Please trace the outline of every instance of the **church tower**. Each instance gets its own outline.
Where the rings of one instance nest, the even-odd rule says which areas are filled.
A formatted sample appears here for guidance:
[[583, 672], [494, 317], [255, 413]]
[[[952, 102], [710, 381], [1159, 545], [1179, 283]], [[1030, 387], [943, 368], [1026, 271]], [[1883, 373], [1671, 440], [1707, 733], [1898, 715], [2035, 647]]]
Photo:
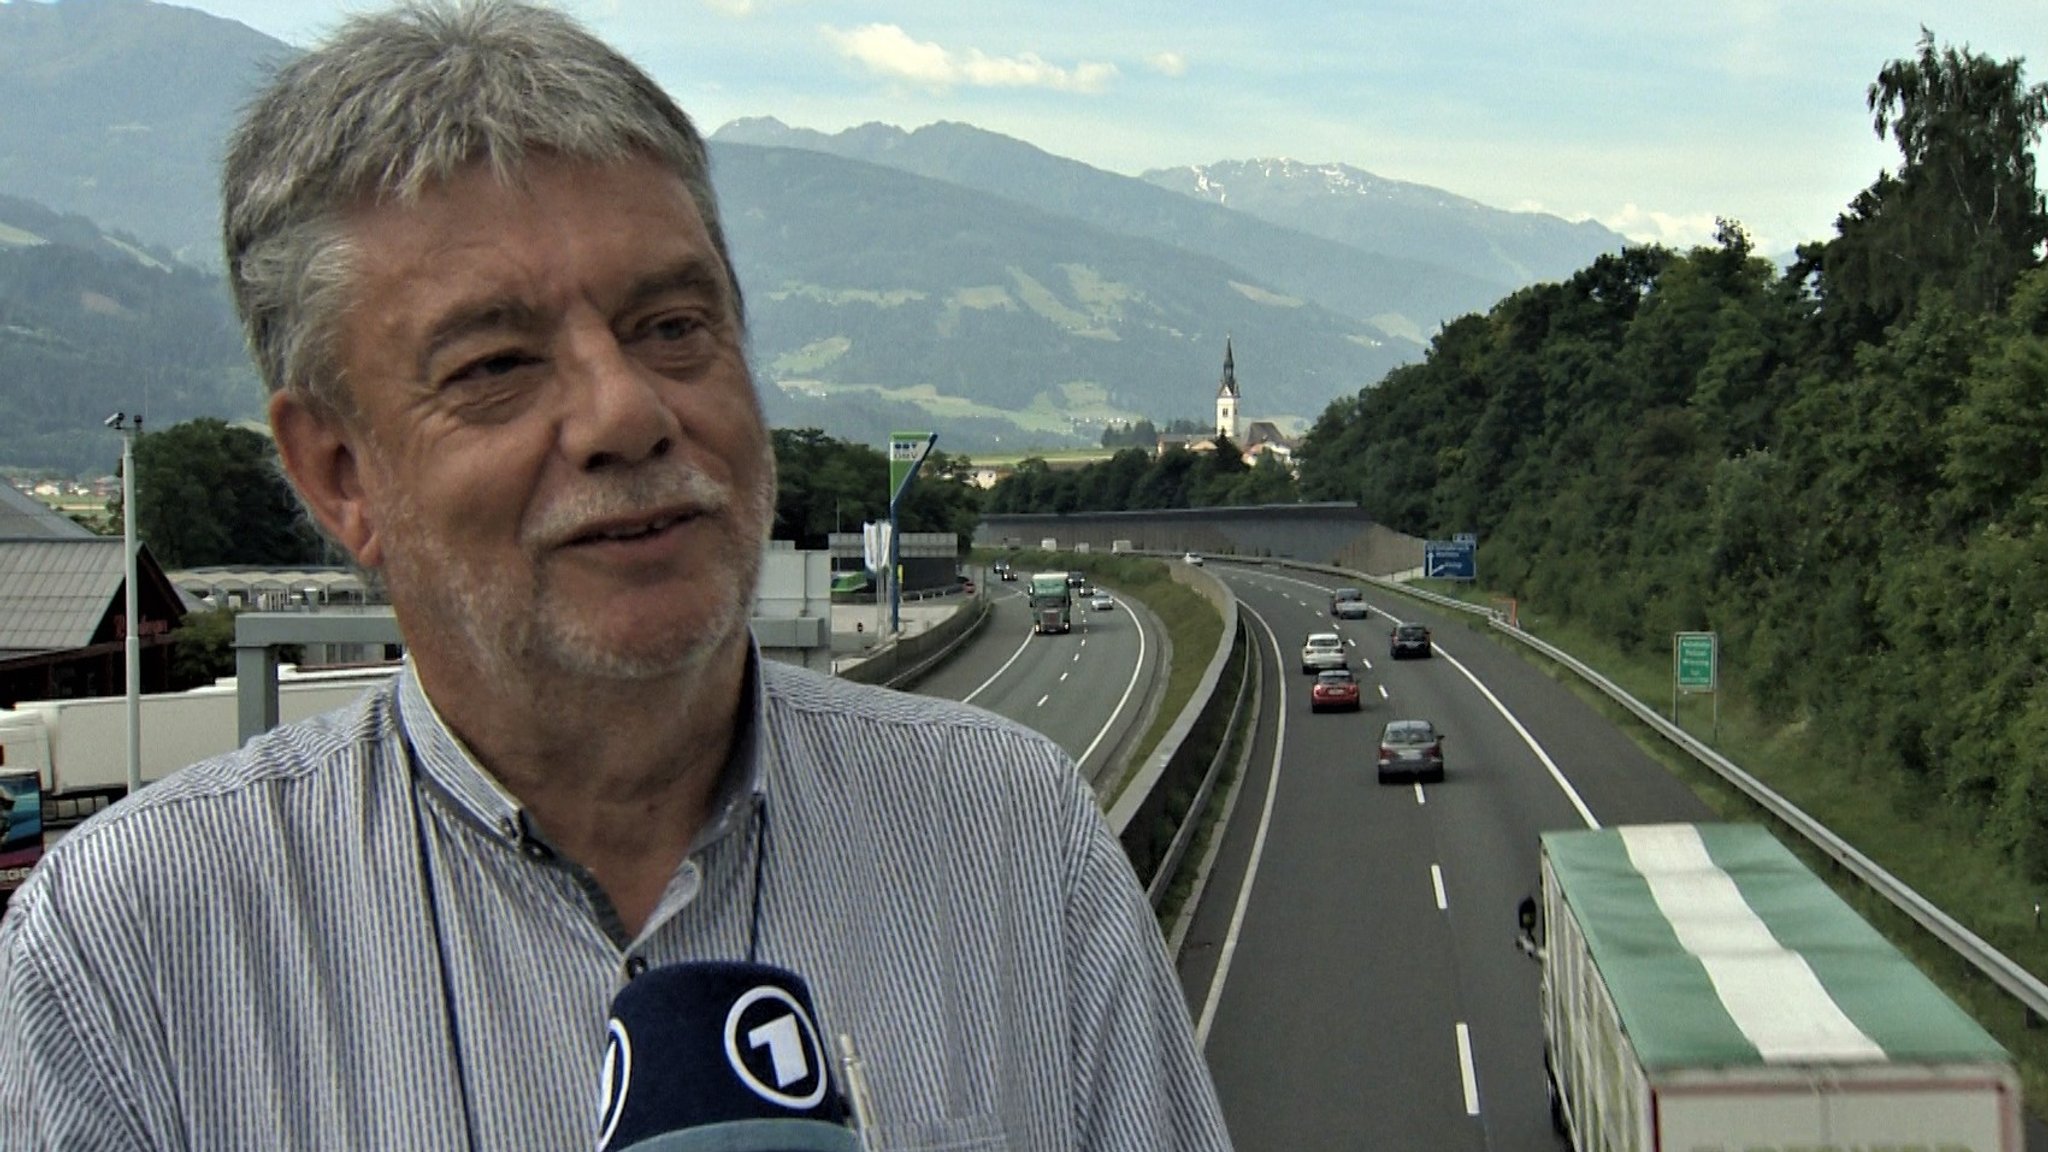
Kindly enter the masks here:
[[1242, 445], [1242, 432], [1239, 408], [1240, 395], [1234, 372], [1234, 360], [1230, 339], [1226, 336], [1226, 348], [1222, 378], [1216, 401], [1216, 430], [1218, 435], [1227, 437], [1234, 443]]

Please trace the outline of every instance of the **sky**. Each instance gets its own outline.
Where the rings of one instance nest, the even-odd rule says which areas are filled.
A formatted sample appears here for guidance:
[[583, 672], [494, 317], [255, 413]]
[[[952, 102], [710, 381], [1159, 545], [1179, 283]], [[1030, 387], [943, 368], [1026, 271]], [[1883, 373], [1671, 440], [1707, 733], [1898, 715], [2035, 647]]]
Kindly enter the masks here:
[[[2028, 83], [2048, 82], [2048, 10], [2040, 0], [1725, 0], [1680, 4], [1649, 0], [1239, 0], [551, 0], [635, 59], [709, 132], [734, 119], [764, 116], [829, 133], [876, 120], [910, 130], [937, 121], [964, 122], [1115, 173], [1264, 157], [1349, 165], [1386, 178], [1432, 186], [1494, 207], [1597, 220], [1634, 240], [1684, 247], [1711, 239], [1717, 217], [1738, 220], [1765, 254], [1828, 236], [1846, 204], [1900, 158], [1874, 131], [1865, 93], [1887, 61], [1914, 57], [1923, 26], [1943, 45], [2027, 63]], [[349, 12], [379, 6], [362, 0], [180, 0], [302, 47]]]

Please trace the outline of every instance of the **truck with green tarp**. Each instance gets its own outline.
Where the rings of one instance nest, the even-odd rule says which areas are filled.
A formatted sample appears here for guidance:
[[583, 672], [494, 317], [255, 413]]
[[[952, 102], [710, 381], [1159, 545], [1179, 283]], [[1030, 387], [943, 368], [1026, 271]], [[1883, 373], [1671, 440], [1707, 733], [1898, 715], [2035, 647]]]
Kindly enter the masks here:
[[1541, 838], [1541, 894], [1524, 903], [1522, 946], [1541, 962], [1541, 1015], [1554, 1123], [1577, 1152], [1802, 1152], [1894, 1149], [1933, 1152], [2022, 1152], [2021, 1088], [2007, 1051], [1768, 831], [1756, 825], [1683, 824], [1545, 833]]
[[1031, 577], [1028, 592], [1034, 630], [1036, 634], [1065, 633], [1071, 630], [1072, 592], [1066, 572], [1039, 572]]

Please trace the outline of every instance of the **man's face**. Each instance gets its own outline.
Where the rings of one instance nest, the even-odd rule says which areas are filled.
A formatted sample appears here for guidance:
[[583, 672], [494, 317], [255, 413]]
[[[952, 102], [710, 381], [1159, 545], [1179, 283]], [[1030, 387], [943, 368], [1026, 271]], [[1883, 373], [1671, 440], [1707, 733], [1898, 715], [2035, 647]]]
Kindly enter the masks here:
[[742, 643], [774, 500], [773, 456], [749, 374], [727, 273], [681, 180], [649, 162], [600, 165], [540, 155], [513, 187], [473, 168], [414, 204], [365, 206], [347, 220], [356, 251], [352, 306], [340, 329], [339, 363], [358, 412], [340, 436], [338, 488], [350, 494], [339, 535], [365, 566], [381, 569], [412, 648], [424, 661], [440, 650], [499, 678], [531, 673], [641, 678], [683, 671]]

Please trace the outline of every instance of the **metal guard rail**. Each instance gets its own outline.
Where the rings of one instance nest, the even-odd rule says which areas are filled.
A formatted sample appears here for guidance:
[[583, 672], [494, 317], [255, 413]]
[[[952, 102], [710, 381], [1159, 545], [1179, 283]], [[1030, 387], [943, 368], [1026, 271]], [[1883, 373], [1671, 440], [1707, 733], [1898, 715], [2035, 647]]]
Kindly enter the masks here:
[[1362, 581], [1452, 610], [1486, 618], [1493, 630], [1525, 645], [1575, 672], [1675, 746], [1712, 770], [1865, 883], [2022, 1004], [2034, 1018], [2048, 1018], [2048, 985], [1937, 907], [1749, 773], [1668, 720], [1577, 658], [1503, 620], [1497, 611], [1408, 586], [1399, 581], [1325, 566], [1266, 560], [1269, 565], [1305, 569]]

